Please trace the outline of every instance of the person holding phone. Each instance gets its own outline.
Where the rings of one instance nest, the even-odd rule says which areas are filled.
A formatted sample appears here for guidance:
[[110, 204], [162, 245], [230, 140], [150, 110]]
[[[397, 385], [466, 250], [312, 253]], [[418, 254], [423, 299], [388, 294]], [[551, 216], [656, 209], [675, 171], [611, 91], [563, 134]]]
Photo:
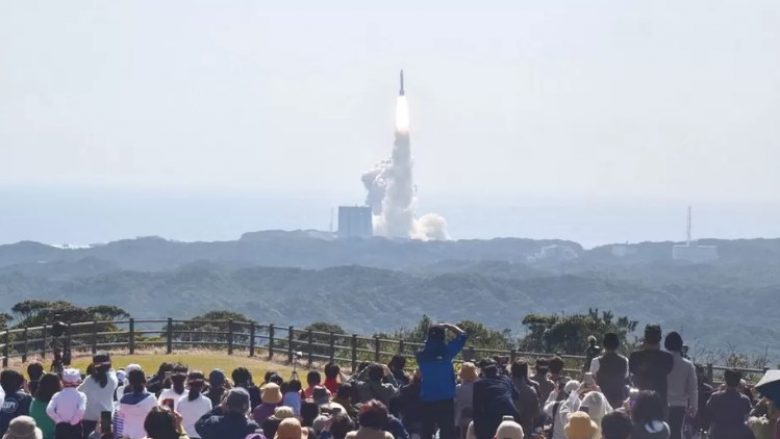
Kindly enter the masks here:
[[187, 381], [188, 373], [188, 367], [181, 364], [176, 364], [170, 372], [169, 379], [172, 387], [163, 389], [159, 395], [158, 402], [161, 405], [166, 405], [172, 410], [173, 410], [177, 401], [185, 395], [186, 391], [185, 382]]
[[92, 372], [77, 389], [82, 392], [87, 396], [87, 406], [83, 421], [84, 429], [84, 438], [86, 439], [91, 432], [94, 431], [100, 415], [104, 411], [112, 411], [114, 406], [114, 394], [118, 386], [118, 380], [113, 370], [109, 354], [105, 352], [100, 352], [93, 356], [92, 363]]

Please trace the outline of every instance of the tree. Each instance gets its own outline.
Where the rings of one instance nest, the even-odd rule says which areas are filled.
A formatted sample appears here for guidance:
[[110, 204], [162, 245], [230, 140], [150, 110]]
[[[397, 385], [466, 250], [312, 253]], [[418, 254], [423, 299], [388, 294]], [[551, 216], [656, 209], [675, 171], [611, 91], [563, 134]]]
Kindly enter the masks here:
[[627, 349], [628, 336], [636, 330], [638, 322], [623, 316], [616, 320], [613, 312], [605, 311], [600, 313], [598, 309], [589, 309], [588, 313], [563, 316], [552, 315], [548, 316], [532, 314], [528, 315], [523, 319], [523, 324], [528, 328], [528, 334], [520, 341], [520, 349], [538, 352], [550, 352], [579, 355], [583, 353], [587, 346], [587, 337], [593, 335], [600, 341], [606, 333], [613, 332], [617, 334], [621, 340], [621, 345]]
[[86, 311], [96, 316], [98, 320], [111, 320], [126, 319], [131, 316], [124, 310], [116, 306], [106, 305], [100, 305], [98, 306], [88, 307]]
[[[330, 353], [330, 333], [337, 335], [346, 335], [347, 333], [340, 325], [326, 322], [319, 321], [306, 326], [303, 333], [298, 334], [297, 338], [298, 342], [296, 347], [308, 352], [308, 331], [312, 331], [312, 352], [315, 356], [328, 357]], [[349, 347], [349, 343], [345, 337], [334, 337], [334, 348], [336, 349]]]
[[16, 314], [19, 319], [23, 321], [29, 319], [35, 315], [52, 306], [54, 302], [32, 299], [17, 303], [12, 307], [11, 311]]
[[[247, 325], [243, 325], [240, 323], [252, 323], [253, 321], [243, 314], [236, 312], [225, 310], [215, 310], [195, 317], [187, 321], [179, 323], [175, 323], [172, 328], [174, 341], [198, 343], [227, 343], [231, 320], [234, 324], [232, 328], [233, 334], [233, 343], [236, 345], [247, 344], [249, 340], [249, 329]], [[162, 328], [163, 336], [167, 331], [167, 325]]]

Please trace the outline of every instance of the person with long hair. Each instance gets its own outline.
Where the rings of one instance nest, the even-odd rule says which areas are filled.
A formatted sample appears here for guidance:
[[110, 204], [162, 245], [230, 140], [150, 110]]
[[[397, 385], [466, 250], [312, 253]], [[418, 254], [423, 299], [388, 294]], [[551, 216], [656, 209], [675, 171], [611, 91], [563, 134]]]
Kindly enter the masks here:
[[224, 372], [219, 369], [214, 369], [209, 373], [208, 382], [208, 389], [204, 394], [212, 401], [212, 407], [218, 406], [221, 402], [224, 395], [229, 387]]
[[187, 385], [188, 389], [187, 394], [178, 399], [175, 405], [175, 410], [182, 418], [182, 427], [185, 433], [191, 438], [201, 438], [195, 429], [195, 423], [204, 415], [210, 412], [213, 408], [211, 400], [202, 393], [205, 382], [205, 377], [203, 373], [199, 371], [191, 371], [187, 377]]
[[30, 395], [35, 395], [37, 391], [37, 386], [40, 380], [44, 373], [44, 368], [41, 362], [37, 361], [33, 361], [28, 364], [27, 368], [27, 372], [28, 378], [27, 385]]
[[515, 405], [520, 415], [518, 422], [523, 428], [524, 431], [529, 433], [533, 431], [534, 423], [541, 409], [538, 394], [534, 387], [530, 383], [528, 363], [522, 360], [518, 360], [511, 365], [510, 370], [513, 384], [517, 392], [517, 396], [515, 400]]
[[147, 439], [186, 439], [187, 437], [182, 430], [181, 419], [177, 417], [175, 413], [166, 408], [157, 406], [153, 408], [147, 415], [143, 424]]
[[188, 373], [188, 366], [181, 364], [175, 364], [172, 369], [170, 378], [171, 386], [170, 388], [166, 388], [161, 391], [158, 398], [158, 404], [162, 405], [171, 402], [175, 405], [181, 397], [185, 395], [186, 390], [185, 383], [187, 381]]
[[670, 332], [665, 339], [665, 349], [673, 355], [674, 361], [672, 371], [667, 377], [667, 388], [669, 408], [669, 421], [671, 432], [671, 439], [683, 439], [683, 425], [686, 416], [694, 417], [698, 408], [698, 382], [695, 365], [689, 360], [683, 357], [683, 340], [680, 334], [676, 332]]
[[118, 380], [115, 373], [111, 369], [112, 365], [108, 352], [100, 352], [93, 356], [91, 373], [77, 389], [87, 395], [87, 406], [83, 421], [84, 435], [85, 439], [93, 432], [100, 418], [101, 412], [106, 411], [113, 411], [114, 407], [114, 398], [115, 392], [118, 386]]
[[253, 383], [252, 374], [246, 367], [239, 367], [234, 369], [231, 375], [234, 386], [245, 389], [250, 397], [250, 410], [260, 404], [261, 400], [261, 396], [259, 388]]
[[43, 434], [43, 439], [54, 439], [55, 427], [55, 423], [46, 413], [46, 409], [53, 395], [61, 390], [61, 383], [59, 378], [56, 374], [50, 373], [46, 373], [37, 381], [36, 392], [30, 406], [30, 411], [29, 415], [35, 420], [37, 425], [41, 430]]
[[158, 405], [154, 394], [147, 391], [146, 384], [146, 378], [142, 369], [139, 368], [128, 371], [128, 384], [119, 402], [114, 419], [114, 426], [113, 431], [115, 439], [119, 439], [125, 437], [131, 439], [141, 439], [146, 436], [146, 432], [144, 428], [144, 424], [146, 417], [151, 410]]

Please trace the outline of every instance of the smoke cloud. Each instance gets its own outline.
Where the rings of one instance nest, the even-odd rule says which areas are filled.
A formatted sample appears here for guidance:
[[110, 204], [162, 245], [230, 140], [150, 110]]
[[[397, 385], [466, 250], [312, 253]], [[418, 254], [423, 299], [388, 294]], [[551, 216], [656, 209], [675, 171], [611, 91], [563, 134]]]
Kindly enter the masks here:
[[408, 103], [404, 95], [397, 98], [395, 140], [391, 158], [379, 162], [369, 171], [363, 174], [362, 181], [368, 193], [366, 202], [372, 209], [373, 214], [374, 234], [391, 238], [430, 240], [448, 240], [446, 219], [437, 214], [426, 214], [417, 219], [416, 214], [416, 192], [413, 180], [413, 164], [410, 145]]

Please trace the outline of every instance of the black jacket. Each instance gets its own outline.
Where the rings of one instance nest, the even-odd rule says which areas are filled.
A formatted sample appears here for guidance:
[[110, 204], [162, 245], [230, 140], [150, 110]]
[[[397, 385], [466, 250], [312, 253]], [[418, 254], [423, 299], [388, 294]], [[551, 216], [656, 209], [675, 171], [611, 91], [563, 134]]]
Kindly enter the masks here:
[[474, 409], [473, 418], [475, 436], [479, 439], [490, 439], [494, 437], [496, 431], [504, 416], [513, 416], [517, 422], [521, 417], [513, 401], [520, 396], [514, 387], [510, 379], [504, 376], [496, 378], [482, 378], [474, 383], [473, 405]]

